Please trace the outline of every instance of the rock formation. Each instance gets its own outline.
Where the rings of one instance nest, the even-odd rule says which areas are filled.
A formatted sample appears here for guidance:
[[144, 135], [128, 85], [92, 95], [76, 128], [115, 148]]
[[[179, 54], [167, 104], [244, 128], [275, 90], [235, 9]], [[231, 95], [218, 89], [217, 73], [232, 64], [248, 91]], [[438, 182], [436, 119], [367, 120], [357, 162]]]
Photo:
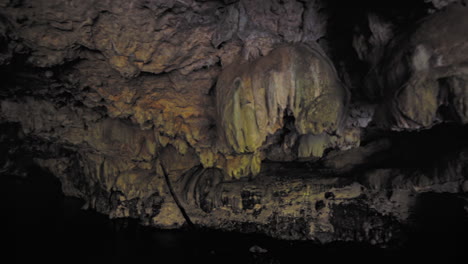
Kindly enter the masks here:
[[[89, 207], [113, 217], [139, 218], [143, 224], [175, 229], [187, 225], [248, 232], [261, 232], [284, 239], [303, 239], [327, 242], [338, 240], [364, 241], [382, 244], [389, 243], [409, 221], [419, 195], [428, 192], [466, 193], [468, 177], [468, 147], [465, 126], [468, 121], [468, 9], [463, 1], [420, 1], [412, 8], [399, 5], [383, 10], [366, 3], [350, 11], [349, 20], [339, 17], [344, 7], [336, 1], [243, 1], [175, 1], [141, 0], [128, 1], [2, 0], [0, 15], [0, 68], [2, 79], [0, 94], [0, 125], [6, 128], [0, 138], [0, 142], [9, 149], [0, 158], [3, 172], [22, 166], [17, 157], [24, 155], [59, 178], [64, 194], [84, 199]], [[442, 150], [427, 150], [431, 163], [419, 163], [410, 147], [423, 149], [430, 144], [440, 147], [437, 128], [453, 124], [457, 127], [451, 132], [457, 141]], [[419, 134], [427, 141], [406, 140]], [[395, 18], [393, 12], [406, 11]]]
[[[383, 90], [387, 101], [383, 107], [378, 110], [379, 116], [389, 116], [381, 122], [388, 124], [397, 129], [415, 129], [426, 128], [445, 120], [452, 120], [466, 125], [468, 114], [466, 104], [467, 88], [466, 90], [468, 51], [468, 46], [464, 32], [468, 25], [465, 8], [452, 5], [428, 18], [412, 31], [407, 33], [393, 41], [388, 49], [388, 54], [378, 66], [378, 83], [383, 84], [379, 88]], [[443, 32], [445, 37], [441, 37], [439, 32]]]
[[259, 174], [261, 157], [259, 153], [260, 148], [269, 146], [265, 139], [284, 127], [284, 119], [285, 115], [295, 118], [294, 128], [297, 132], [298, 157], [322, 156], [325, 148], [329, 146], [329, 135], [336, 133], [342, 122], [348, 102], [345, 88], [340, 83], [332, 64], [318, 47], [296, 46], [287, 46], [275, 49], [265, 56], [252, 62], [235, 61], [223, 70], [218, 79], [216, 90], [218, 94], [216, 98], [218, 135], [221, 139], [220, 145], [226, 145], [224, 152], [230, 154], [251, 156], [245, 166], [242, 162], [235, 165], [234, 172], [228, 167], [228, 174], [234, 176], [244, 176], [249, 172], [253, 175]]

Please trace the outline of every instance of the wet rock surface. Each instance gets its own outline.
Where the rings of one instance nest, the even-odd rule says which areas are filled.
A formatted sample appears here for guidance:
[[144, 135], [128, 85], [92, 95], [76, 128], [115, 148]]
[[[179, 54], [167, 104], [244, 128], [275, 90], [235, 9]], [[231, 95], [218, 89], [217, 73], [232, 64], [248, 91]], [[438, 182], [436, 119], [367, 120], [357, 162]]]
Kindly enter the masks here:
[[[401, 37], [393, 40], [389, 47], [386, 62], [379, 63], [382, 67], [379, 73], [385, 73], [378, 82], [383, 84], [387, 100], [384, 109], [378, 109], [378, 116], [391, 115], [384, 123], [392, 125], [396, 129], [413, 129], [426, 128], [445, 120], [455, 121], [466, 124], [466, 81], [468, 45], [463, 33], [468, 26], [466, 19], [467, 11], [463, 6], [452, 5], [422, 21], [415, 29]], [[444, 32], [444, 37], [440, 37], [438, 32]]]
[[113, 218], [134, 218], [147, 225], [170, 229], [189, 226], [246, 232], [256, 232], [283, 239], [321, 242], [356, 241], [383, 246], [401, 238], [405, 229], [422, 221], [414, 216], [432, 194], [445, 194], [465, 202], [468, 177], [467, 109], [468, 21], [468, 9], [463, 1], [418, 1], [408, 6], [402, 1], [384, 1], [385, 10], [362, 0], [345, 13], [338, 1], [45, 1], [0, 1], [0, 70], [2, 81], [0, 92], [0, 171], [5, 174], [25, 175], [23, 168], [35, 163], [60, 179], [62, 193], [85, 200], [84, 207], [94, 209]]
[[[164, 230], [141, 226], [137, 220], [128, 218], [110, 219], [105, 215], [97, 213], [93, 210], [83, 210], [83, 201], [75, 198], [65, 197], [61, 192], [60, 182], [51, 174], [33, 166], [26, 169], [22, 178], [6, 173], [2, 173], [1, 181], [2, 195], [2, 211], [8, 216], [3, 239], [9, 239], [11, 231], [16, 249], [6, 252], [6, 256], [14, 257], [16, 263], [29, 263], [33, 261], [46, 261], [50, 263], [62, 263], [65, 255], [73, 256], [73, 262], [87, 262], [96, 263], [110, 261], [114, 263], [125, 263], [133, 261], [153, 261], [157, 259], [170, 259], [175, 263], [185, 263], [189, 261], [202, 261], [208, 263], [297, 263], [312, 257], [320, 261], [347, 261], [352, 260], [370, 262], [385, 255], [385, 261], [401, 261], [406, 260], [423, 261], [436, 259], [442, 261], [458, 261], [465, 253], [467, 227], [463, 207], [464, 201], [455, 195], [439, 194], [429, 194], [422, 196], [418, 202], [416, 220], [419, 227], [403, 230], [407, 235], [405, 240], [398, 239], [398, 244], [388, 244], [386, 248], [360, 242], [335, 242], [321, 245], [310, 241], [294, 241], [274, 240], [266, 236], [255, 234], [248, 235], [230, 232], [223, 232], [206, 229], [188, 230]], [[369, 221], [373, 214], [368, 214], [366, 208], [357, 208], [353, 206], [337, 208], [339, 214], [352, 214], [353, 218], [347, 218], [347, 227], [351, 227], [364, 217]], [[363, 232], [355, 229], [343, 229], [339, 232], [347, 232], [349, 237], [353, 236], [352, 231]], [[61, 255], [51, 252], [51, 247]]]

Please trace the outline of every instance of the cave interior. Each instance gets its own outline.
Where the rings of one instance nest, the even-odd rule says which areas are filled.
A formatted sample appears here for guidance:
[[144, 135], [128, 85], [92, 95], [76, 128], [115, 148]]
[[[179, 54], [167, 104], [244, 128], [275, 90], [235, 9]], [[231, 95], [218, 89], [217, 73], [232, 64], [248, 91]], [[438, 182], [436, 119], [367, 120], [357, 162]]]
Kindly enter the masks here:
[[74, 256], [75, 261], [124, 263], [168, 258], [174, 262], [201, 261], [212, 263], [301, 263], [305, 260], [338, 261], [388, 259], [440, 260], [449, 263], [466, 256], [468, 245], [468, 33], [468, 6], [465, 0], [355, 0], [133, 0], [0, 0], [0, 178], [7, 224], [5, 228], [14, 243], [13, 257], [18, 262], [43, 259], [53, 263], [65, 260], [60, 255]]

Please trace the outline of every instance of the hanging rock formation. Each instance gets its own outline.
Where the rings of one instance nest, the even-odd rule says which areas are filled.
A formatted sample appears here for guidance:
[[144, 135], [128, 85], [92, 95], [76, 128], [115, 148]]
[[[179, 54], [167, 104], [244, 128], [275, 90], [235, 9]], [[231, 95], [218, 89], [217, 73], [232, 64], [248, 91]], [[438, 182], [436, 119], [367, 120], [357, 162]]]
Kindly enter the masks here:
[[295, 118], [295, 128], [299, 137], [299, 157], [317, 156], [321, 157], [328, 144], [321, 143], [329, 138], [328, 134], [336, 133], [343, 118], [347, 104], [347, 96], [346, 91], [338, 79], [332, 64], [318, 46], [313, 48], [303, 45], [281, 47], [272, 51], [267, 55], [253, 62], [236, 61], [224, 69], [218, 79], [216, 104], [218, 112], [217, 121], [219, 135], [222, 140], [219, 144], [225, 144], [227, 154], [248, 155], [253, 157], [247, 161], [251, 173], [255, 175], [260, 171], [260, 159], [256, 157], [261, 147], [265, 145], [266, 138], [284, 127], [284, 119], [285, 115]]
[[387, 50], [387, 54], [379, 65], [379, 83], [384, 86], [380, 87], [384, 92], [386, 101], [376, 113], [382, 118], [383, 125], [387, 124], [396, 129], [416, 129], [427, 128], [443, 121], [455, 121], [464, 124], [468, 122], [467, 102], [468, 42], [465, 32], [468, 27], [468, 22], [466, 18], [468, 11], [464, 6], [452, 5], [421, 22], [416, 28], [400, 37], [394, 39]]
[[191, 223], [196, 226], [247, 232], [261, 232], [278, 238], [314, 240], [324, 242], [340, 240], [387, 244], [408, 224], [422, 194], [432, 192], [455, 193], [465, 198], [468, 173], [466, 126], [468, 119], [468, 8], [460, 1], [418, 1], [413, 5], [386, 3], [389, 8], [382, 10], [368, 3], [348, 12], [347, 5], [337, 1], [262, 1], [175, 1], [141, 0], [130, 1], [0, 0], [0, 71], [2, 78], [0, 93], [0, 171], [19, 174], [20, 168], [31, 162], [48, 170], [60, 179], [64, 194], [84, 199], [88, 207], [115, 218], [128, 217], [139, 218], [143, 224], [166, 228], [178, 228]]

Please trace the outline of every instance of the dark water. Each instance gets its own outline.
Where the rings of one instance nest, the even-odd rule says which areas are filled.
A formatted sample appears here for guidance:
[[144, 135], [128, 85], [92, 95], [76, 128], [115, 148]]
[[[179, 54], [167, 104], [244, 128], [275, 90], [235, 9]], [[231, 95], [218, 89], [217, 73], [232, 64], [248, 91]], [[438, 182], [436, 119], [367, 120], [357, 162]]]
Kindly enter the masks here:
[[[82, 200], [64, 197], [60, 190], [60, 183], [52, 176], [39, 170], [34, 170], [26, 177], [0, 175], [2, 199], [2, 211], [8, 222], [2, 227], [10, 236], [2, 236], [4, 241], [11, 245], [14, 240], [14, 250], [5, 250], [8, 255], [13, 255], [16, 263], [313, 263], [322, 263], [350, 261], [367, 262], [391, 262], [412, 259], [416, 261], [439, 259], [447, 263], [452, 263], [461, 256], [468, 254], [467, 237], [467, 224], [462, 202], [434, 194], [422, 200], [417, 220], [418, 227], [409, 231], [411, 237], [399, 247], [391, 249], [383, 249], [357, 243], [336, 243], [323, 246], [308, 242], [292, 242], [275, 240], [259, 235], [250, 235], [209, 230], [174, 231], [160, 230], [139, 225], [137, 221], [129, 219], [112, 220], [91, 210], [81, 210]], [[267, 249], [267, 253], [253, 253], [248, 250], [255, 245]], [[447, 202], [451, 202], [452, 206], [447, 206]]]

